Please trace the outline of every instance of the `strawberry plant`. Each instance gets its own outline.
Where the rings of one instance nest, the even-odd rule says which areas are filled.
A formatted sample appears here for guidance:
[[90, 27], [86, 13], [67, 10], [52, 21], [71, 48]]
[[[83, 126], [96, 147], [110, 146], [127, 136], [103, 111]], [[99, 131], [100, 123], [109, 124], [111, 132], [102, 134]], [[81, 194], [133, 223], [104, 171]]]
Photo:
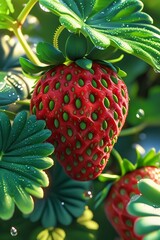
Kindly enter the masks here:
[[[1, 233], [3, 240], [8, 239], [46, 240], [51, 239], [58, 240], [87, 239], [85, 240], [114, 239], [119, 236], [123, 239], [146, 239], [151, 236], [146, 230], [146, 220], [142, 219], [139, 211], [140, 201], [145, 201], [142, 197], [138, 198], [137, 194], [150, 192], [149, 185], [160, 184], [160, 169], [159, 146], [151, 146], [151, 139], [144, 155], [144, 150], [140, 145], [149, 133], [143, 132], [151, 130], [156, 126], [156, 135], [159, 129], [160, 116], [158, 111], [160, 90], [159, 85], [160, 57], [160, 31], [153, 23], [152, 17], [143, 10], [144, 4], [138, 0], [110, 0], [106, 1], [98, 0], [24, 0], [19, 3], [13, 0], [2, 0], [0, 14], [0, 51], [2, 59], [0, 65], [0, 199], [0, 217]], [[153, 238], [158, 240], [159, 226], [156, 222], [157, 216], [149, 229], [158, 229]], [[148, 179], [148, 186], [147, 191], [143, 183], [143, 178], [149, 178], [153, 180], [153, 184]], [[147, 201], [153, 210], [155, 198], [151, 196]], [[137, 157], [132, 149], [136, 142]], [[136, 195], [135, 208], [132, 199], [132, 195]]]

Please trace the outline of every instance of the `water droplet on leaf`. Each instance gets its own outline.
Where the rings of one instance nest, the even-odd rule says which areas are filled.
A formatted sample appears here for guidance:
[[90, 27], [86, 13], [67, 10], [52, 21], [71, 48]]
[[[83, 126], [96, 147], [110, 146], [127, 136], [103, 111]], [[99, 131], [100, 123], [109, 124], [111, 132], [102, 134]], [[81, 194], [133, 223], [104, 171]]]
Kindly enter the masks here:
[[40, 8], [44, 11], [46, 12], [50, 12], [50, 10], [49, 10], [41, 4], [39, 4]]
[[91, 191], [89, 191], [91, 190], [87, 191], [84, 193], [84, 197], [87, 199], [91, 199], [93, 196]]
[[17, 236], [18, 234], [18, 232], [16, 228], [12, 226], [10, 230], [11, 237], [12, 236]]

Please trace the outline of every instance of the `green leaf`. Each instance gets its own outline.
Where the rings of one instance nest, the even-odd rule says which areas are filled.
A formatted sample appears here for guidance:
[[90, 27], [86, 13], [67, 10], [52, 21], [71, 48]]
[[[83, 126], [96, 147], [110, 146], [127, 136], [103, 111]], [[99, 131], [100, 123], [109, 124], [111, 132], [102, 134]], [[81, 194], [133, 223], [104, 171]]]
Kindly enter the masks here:
[[150, 217], [142, 217], [138, 219], [135, 225], [135, 229], [136, 233], [140, 235], [144, 235], [145, 233], [145, 235], [151, 232], [158, 231], [160, 230], [160, 216], [156, 216], [152, 217], [148, 216]]
[[136, 195], [131, 198], [130, 202], [127, 207], [127, 210], [131, 215], [139, 217], [146, 216], [156, 216], [160, 215], [160, 208], [156, 207], [155, 208], [149, 200], [142, 195]]
[[50, 44], [46, 42], [41, 42], [37, 44], [37, 49], [36, 47], [37, 55], [37, 56], [41, 62], [46, 64], [55, 65], [53, 66], [61, 64], [65, 62], [65, 58], [60, 50], [59, 50], [55, 48]]
[[91, 70], [92, 66], [92, 61], [88, 59], [79, 59], [75, 61], [77, 65], [81, 67], [82, 68], [89, 70]]
[[66, 175], [62, 167], [56, 162], [55, 166], [51, 169], [49, 173], [51, 178], [52, 184], [50, 187], [48, 192], [44, 198], [36, 201], [34, 211], [30, 214], [26, 216], [33, 222], [40, 220], [43, 227], [57, 226], [57, 224], [61, 224], [65, 226], [70, 225], [74, 218], [81, 216], [84, 211], [85, 206], [87, 200], [84, 193], [89, 192], [90, 182], [81, 182], [73, 180]]
[[157, 166], [158, 163], [160, 163], [160, 152], [156, 153], [156, 151], [153, 147], [152, 149], [150, 149], [146, 155], [142, 157], [141, 155], [137, 160], [137, 168], [139, 168], [145, 166]]
[[93, 44], [99, 49], [107, 49], [110, 45], [123, 51], [129, 54], [131, 54], [141, 59], [149, 64], [158, 70], [160, 70], [160, 44], [159, 40], [160, 36], [160, 30], [152, 25], [153, 21], [151, 17], [146, 13], [142, 12], [143, 8], [143, 3], [138, 0], [130, 0], [132, 1], [124, 0], [125, 1], [119, 0], [115, 1], [115, 0], [110, 1], [110, 5], [106, 0], [102, 5], [102, 1], [97, 1], [101, 3], [101, 6], [97, 8], [97, 4], [96, 1], [88, 0], [86, 6], [82, 1], [55, 0], [57, 1], [44, 0], [40, 0], [40, 4], [47, 8], [52, 12], [60, 17], [60, 21], [69, 31], [76, 32], [81, 32], [84, 36], [89, 37]]
[[129, 172], [131, 172], [135, 170], [135, 165], [131, 164], [133, 163], [127, 159], [124, 158], [123, 161], [123, 166], [124, 170], [123, 175], [124, 175]]
[[0, 29], [5, 29], [12, 30], [13, 29], [13, 25], [15, 21], [12, 17], [9, 16], [4, 14], [0, 14]]
[[113, 182], [112, 182], [108, 184], [107, 185], [102, 191], [101, 191], [96, 195], [95, 200], [95, 208], [97, 208], [104, 200], [107, 196], [113, 184]]
[[18, 98], [17, 92], [16, 91], [14, 87], [6, 81], [7, 75], [7, 73], [5, 72], [0, 72], [0, 106], [3, 106], [8, 105], [15, 102]]
[[31, 75], [29, 76], [38, 76], [42, 75], [45, 71], [49, 70], [52, 66], [38, 66], [33, 63], [27, 59], [22, 57], [21, 56], [19, 60], [21, 65], [21, 66], [25, 74], [26, 73]]
[[0, 10], [0, 14], [6, 14], [13, 13], [14, 12], [14, 8], [12, 2], [12, 0], [1, 0]]
[[[153, 180], [149, 179], [143, 179], [138, 182], [138, 187], [143, 196], [154, 205], [156, 205], [160, 207], [160, 185], [154, 182]], [[157, 172], [157, 176], [159, 173], [160, 172]]]
[[143, 239], [148, 240], [152, 239], [155, 240], [159, 240], [160, 228], [160, 185], [154, 182], [153, 180], [149, 179], [141, 179], [138, 183], [138, 188], [140, 192], [140, 195], [135, 195], [137, 196], [132, 197], [127, 207], [127, 209], [128, 213], [136, 217], [138, 217], [137, 218], [134, 224], [134, 229], [137, 234], [142, 235], [143, 235]]
[[42, 187], [48, 186], [49, 182], [48, 177], [43, 170], [47, 169], [53, 165], [52, 159], [48, 157], [52, 154], [53, 150], [53, 146], [50, 144], [45, 142], [51, 133], [49, 130], [45, 129], [45, 122], [41, 120], [37, 121], [35, 116], [31, 116], [27, 118], [27, 113], [23, 111], [17, 114], [14, 120], [12, 126], [7, 115], [1, 112], [0, 115], [0, 198], [1, 202], [0, 207], [0, 218], [7, 220], [7, 219], [11, 218], [14, 212], [15, 204], [19, 209], [20, 211], [26, 214], [30, 213], [34, 207], [34, 203], [31, 195], [39, 198], [43, 198], [43, 192]]

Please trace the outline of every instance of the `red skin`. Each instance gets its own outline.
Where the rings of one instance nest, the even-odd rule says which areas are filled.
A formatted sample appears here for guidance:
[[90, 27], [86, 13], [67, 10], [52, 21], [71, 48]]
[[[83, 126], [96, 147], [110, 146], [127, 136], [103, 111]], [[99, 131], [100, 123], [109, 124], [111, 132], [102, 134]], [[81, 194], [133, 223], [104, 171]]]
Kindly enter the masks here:
[[142, 236], [138, 236], [134, 233], [133, 228], [135, 220], [136, 222], [137, 217], [136, 217], [129, 215], [126, 209], [132, 195], [139, 194], [140, 194], [139, 189], [138, 191], [137, 184], [138, 180], [142, 179], [143, 178], [149, 178], [156, 182], [156, 183], [160, 184], [160, 169], [155, 167], [151, 167], [147, 166], [148, 167], [143, 167], [132, 172], [129, 172], [113, 185], [112, 186], [108, 195], [105, 201], [105, 212], [109, 221], [123, 240], [140, 240], [144, 238]]
[[[128, 95], [127, 88], [123, 80], [119, 79], [116, 73], [112, 69], [94, 62], [92, 68], [94, 72], [89, 71], [81, 68], [74, 63], [72, 63], [68, 66], [63, 64], [55, 67], [46, 73], [38, 82], [34, 90], [31, 102], [31, 112], [36, 114], [37, 118], [45, 120], [48, 128], [52, 131], [52, 135], [49, 140], [49, 141], [55, 145], [55, 154], [56, 158], [64, 168], [68, 175], [75, 180], [84, 181], [96, 178], [103, 170], [107, 162], [114, 143], [115, 143], [127, 116], [128, 108]], [[104, 100], [106, 96], [110, 103], [109, 107], [105, 107]], [[103, 130], [102, 125], [104, 120], [108, 123], [107, 128]], [[54, 106], [52, 110], [49, 107], [49, 103], [52, 99], [54, 102]], [[43, 93], [46, 86], [49, 86], [47, 93]], [[103, 79], [108, 85], [106, 88], [102, 83]], [[69, 101], [63, 98], [69, 96]], [[97, 87], [93, 86], [93, 80]], [[79, 83], [83, 79], [83, 84]], [[80, 99], [80, 105], [77, 104]], [[118, 99], [118, 103], [116, 102], [116, 98]], [[112, 136], [110, 136], [113, 130]], [[114, 115], [116, 110], [116, 115]]]

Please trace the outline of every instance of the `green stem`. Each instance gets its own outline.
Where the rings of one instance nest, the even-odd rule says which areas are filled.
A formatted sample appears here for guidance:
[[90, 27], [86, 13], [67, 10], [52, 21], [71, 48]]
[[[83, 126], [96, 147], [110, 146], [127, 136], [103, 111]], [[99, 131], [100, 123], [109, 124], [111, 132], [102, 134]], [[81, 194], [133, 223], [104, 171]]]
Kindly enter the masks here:
[[27, 42], [23, 34], [22, 33], [22, 29], [21, 31], [22, 26], [26, 19], [28, 15], [34, 6], [38, 1], [39, 0], [29, 0], [29, 1], [25, 6], [17, 18], [16, 22], [15, 22], [12, 27], [15, 35], [22, 46], [28, 58], [34, 63], [38, 65], [40, 64], [40, 63], [37, 57], [34, 53], [33, 51]]
[[39, 0], [30, 0], [25, 6], [19, 15], [17, 19], [17, 21], [20, 25], [24, 25], [23, 24], [25, 21], [28, 15], [34, 6], [38, 1]]
[[140, 132], [141, 131], [145, 129], [148, 125], [147, 123], [140, 123], [142, 124], [126, 129], [122, 130], [120, 134], [120, 136], [126, 136], [133, 135]]
[[16, 104], [18, 104], [26, 106], [30, 106], [30, 100], [28, 99], [24, 99], [26, 100], [20, 100], [16, 101]]
[[122, 177], [124, 175], [124, 171], [123, 160], [121, 156], [118, 152], [117, 149], [116, 151], [114, 147], [111, 152], [111, 153], [115, 158], [119, 165], [121, 172]]
[[38, 65], [40, 64], [40, 63], [37, 57], [33, 52], [33, 51], [27, 42], [23, 34], [22, 33], [21, 29], [20, 27], [16, 27], [16, 24], [13, 29], [13, 31], [18, 40], [23, 48], [28, 58], [34, 63]]

